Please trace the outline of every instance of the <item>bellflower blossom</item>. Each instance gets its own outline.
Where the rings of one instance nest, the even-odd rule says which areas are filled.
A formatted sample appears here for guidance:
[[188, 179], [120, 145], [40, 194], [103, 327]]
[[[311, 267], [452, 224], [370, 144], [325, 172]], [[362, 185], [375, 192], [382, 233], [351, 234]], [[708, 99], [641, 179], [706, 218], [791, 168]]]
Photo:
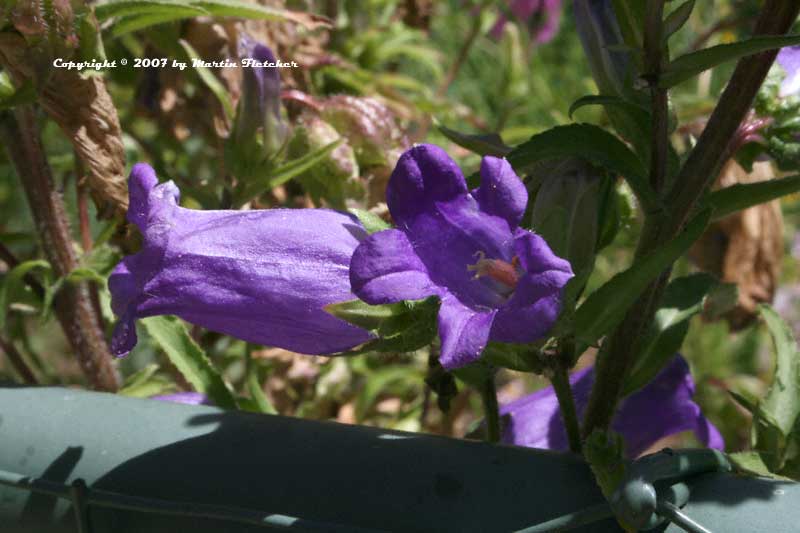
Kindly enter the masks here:
[[[535, 42], [541, 45], [550, 41], [555, 37], [559, 27], [562, 7], [562, 0], [510, 0], [508, 8], [517, 20], [527, 24]], [[501, 14], [490, 31], [490, 36], [495, 39], [499, 39], [508, 21], [508, 16]], [[534, 21], [534, 17], [539, 17], [539, 20]]]
[[798, 93], [800, 90], [800, 46], [783, 47], [777, 55], [777, 61], [784, 70], [786, 74], [779, 91], [779, 96], [784, 97]]
[[369, 304], [378, 304], [438, 296], [441, 302], [438, 318], [442, 365], [449, 370], [477, 361], [489, 340], [516, 343], [531, 342], [544, 337], [553, 325], [560, 311], [562, 289], [573, 274], [568, 262], [556, 256], [540, 236], [519, 227], [527, 202], [527, 190], [506, 160], [484, 156], [481, 166], [481, 186], [470, 192], [459, 168], [441, 148], [433, 145], [416, 145], [401, 156], [387, 186], [387, 205], [397, 227], [372, 234], [358, 246], [351, 261], [350, 274], [353, 293]]
[[130, 204], [126, 220], [138, 226], [145, 240], [140, 253], [126, 257], [116, 266], [109, 279], [113, 310], [120, 318], [112, 337], [112, 352], [119, 357], [128, 353], [137, 342], [135, 319], [169, 313], [197, 325], [251, 342], [309, 354], [328, 354], [347, 350], [370, 339], [370, 334], [327, 313], [323, 308], [329, 304], [353, 299], [348, 278], [348, 266], [353, 252], [366, 233], [358, 221], [349, 215], [324, 209], [279, 209], [244, 211], [205, 211], [182, 208], [178, 205], [179, 191], [172, 181], [159, 185], [154, 170], [146, 163], [133, 166], [129, 181]]
[[[692, 400], [695, 392], [695, 386], [686, 360], [677, 353], [652, 381], [638, 391], [624, 399], [612, 423], [612, 429], [624, 437], [627, 457], [636, 458], [663, 437], [691, 430], [705, 446], [724, 450], [724, 442], [718, 430], [702, 413], [699, 406]], [[568, 450], [568, 442], [556, 395], [551, 386], [500, 407], [500, 415], [508, 417], [502, 436], [503, 442], [522, 446], [558, 450]], [[594, 368], [590, 367], [573, 373], [570, 378], [577, 411], [581, 416], [585, 410], [594, 380]]]

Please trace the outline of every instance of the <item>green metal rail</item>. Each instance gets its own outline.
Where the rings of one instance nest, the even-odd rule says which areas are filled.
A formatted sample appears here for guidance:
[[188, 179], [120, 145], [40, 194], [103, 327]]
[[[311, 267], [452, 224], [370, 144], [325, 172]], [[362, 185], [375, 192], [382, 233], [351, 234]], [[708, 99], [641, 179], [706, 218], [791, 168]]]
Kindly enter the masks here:
[[[177, 532], [343, 531], [460, 532], [549, 531], [622, 532], [595, 484], [587, 466], [576, 456], [424, 435], [221, 410], [211, 407], [174, 404], [66, 389], [13, 387], [0, 389], [0, 532], [74, 533]], [[703, 449], [684, 453], [663, 453], [636, 464], [614, 503], [614, 511], [644, 530], [675, 532], [797, 531], [800, 515], [800, 485], [726, 474], [724, 457]]]

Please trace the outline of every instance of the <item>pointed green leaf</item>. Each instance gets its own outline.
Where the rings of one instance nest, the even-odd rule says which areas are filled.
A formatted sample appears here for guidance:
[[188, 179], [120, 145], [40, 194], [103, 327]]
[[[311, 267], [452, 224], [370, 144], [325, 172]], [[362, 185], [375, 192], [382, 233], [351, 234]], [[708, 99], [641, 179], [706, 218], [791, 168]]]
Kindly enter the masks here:
[[120, 17], [111, 27], [111, 36], [117, 38], [127, 34], [161, 24], [167, 23], [194, 17], [199, 15], [197, 8], [171, 8], [167, 11]]
[[590, 295], [576, 311], [573, 323], [576, 337], [581, 341], [591, 345], [620, 323], [625, 313], [638, 298], [650, 282], [673, 264], [700, 236], [708, 224], [710, 217], [710, 211], [706, 210], [697, 215], [680, 235], [664, 246], [636, 262], [628, 269], [618, 274]]
[[738, 211], [800, 191], [800, 174], [783, 178], [748, 184], [738, 184], [712, 192], [706, 197], [706, 204], [714, 209], [713, 219], [717, 220]]
[[25, 288], [25, 283], [24, 279], [26, 275], [38, 269], [44, 270], [48, 275], [52, 270], [50, 264], [44, 260], [30, 260], [21, 263], [4, 274], [0, 288], [0, 332], [5, 331], [6, 323], [6, 315], [10, 305], [18, 293]]
[[207, 15], [210, 13], [201, 7], [193, 5], [191, 1], [169, 0], [110, 0], [96, 5], [95, 10], [95, 15], [98, 21], [102, 22], [113, 17], [163, 15], [170, 13], [181, 14], [183, 19], [195, 16]]
[[360, 300], [356, 299], [350, 301], [330, 304], [324, 307], [325, 311], [339, 318], [357, 326], [370, 330], [376, 330], [384, 322], [391, 317], [408, 311], [408, 308], [402, 303], [378, 305], [370, 305]]
[[352, 214], [357, 217], [366, 230], [368, 234], [370, 234], [387, 229], [390, 229], [392, 226], [377, 215], [369, 211], [351, 208], [347, 210]]
[[648, 173], [641, 160], [618, 138], [600, 127], [584, 123], [559, 126], [533, 136], [527, 141], [517, 146], [508, 155], [509, 162], [519, 175], [528, 174], [535, 165], [547, 159], [573, 157], [580, 157], [596, 165], [607, 169], [624, 177], [647, 213], [659, 210], [660, 203], [647, 178]]
[[705, 273], [698, 273], [672, 280], [666, 288], [659, 308], [642, 345], [642, 349], [627, 380], [623, 394], [627, 395], [634, 392], [651, 381], [679, 349], [688, 331], [691, 318], [703, 311], [706, 296], [719, 284], [715, 278]]
[[183, 323], [175, 317], [169, 316], [156, 316], [142, 319], [141, 323], [150, 335], [163, 350], [169, 359], [193, 387], [196, 391], [207, 395], [215, 405], [228, 409], [235, 409], [237, 405], [235, 399], [221, 375], [202, 349], [191, 337]]
[[443, 135], [456, 144], [481, 156], [488, 155], [498, 157], [506, 157], [513, 149], [505, 144], [499, 134], [495, 133], [483, 134], [467, 134], [456, 131], [440, 124], [437, 127]]
[[766, 396], [758, 407], [771, 415], [784, 435], [790, 435], [800, 413], [800, 353], [790, 327], [783, 320], [774, 309], [766, 305], [760, 305], [759, 310], [772, 336], [776, 356], [775, 371], [773, 382]]
[[310, 152], [275, 169], [265, 170], [265, 176], [253, 180], [247, 184], [240, 194], [237, 194], [237, 205], [241, 205], [254, 198], [278, 186], [283, 184], [296, 177], [301, 175], [309, 169], [327, 157], [330, 152], [331, 152], [343, 142], [341, 138], [316, 150]]
[[769, 50], [800, 44], [800, 35], [788, 35], [786, 36], [759, 36], [743, 41], [719, 45], [683, 55], [672, 61], [662, 73], [659, 79], [659, 86], [663, 88], [670, 88], [699, 74], [704, 71], [726, 62]]
[[688, 20], [695, 6], [695, 0], [687, 0], [667, 16], [664, 22], [664, 38], [666, 39], [678, 31]]
[[258, 372], [253, 371], [248, 375], [246, 383], [247, 389], [259, 413], [275, 415], [277, 412], [275, 408], [269, 400], [264, 391], [258, 376]]
[[[210, 69], [199, 63], [193, 68], [205, 85], [210, 89], [220, 102], [228, 119], [232, 121], [234, 114], [234, 109], [229, 95], [222, 83]], [[190, 43], [183, 39], [179, 39], [179, 43], [186, 53], [190, 60], [201, 59]]]

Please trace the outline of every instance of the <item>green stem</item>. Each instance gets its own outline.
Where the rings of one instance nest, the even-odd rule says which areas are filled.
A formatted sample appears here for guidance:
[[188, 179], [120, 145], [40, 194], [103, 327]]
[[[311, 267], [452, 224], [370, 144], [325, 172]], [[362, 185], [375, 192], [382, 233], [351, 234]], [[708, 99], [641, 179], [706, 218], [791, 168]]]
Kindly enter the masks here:
[[[715, 180], [721, 167], [730, 156], [729, 145], [734, 133], [751, 107], [753, 100], [777, 54], [776, 49], [741, 59], [696, 145], [690, 153], [665, 201], [669, 214], [647, 217], [636, 252], [636, 258], [643, 257], [678, 235], [710, 184]], [[629, 371], [638, 353], [638, 345], [643, 333], [651, 322], [669, 275], [667, 271], [649, 285], [628, 312], [620, 325], [604, 343], [597, 360], [595, 384], [591, 393], [584, 418], [583, 435], [587, 436], [597, 429], [604, 430], [609, 427]], [[754, 35], [783, 35], [789, 30], [800, 12], [800, 2], [787, 2], [783, 0], [766, 0], [755, 28]]]
[[487, 442], [497, 443], [500, 439], [500, 426], [499, 407], [497, 399], [496, 388], [493, 374], [487, 377], [481, 390], [481, 395], [484, 408], [485, 419], [487, 426]]
[[550, 378], [559, 403], [560, 412], [565, 426], [569, 445], [571, 451], [580, 454], [582, 450], [582, 445], [579, 421], [577, 412], [571, 387], [569, 380], [567, 367], [561, 364], [556, 364], [554, 370], [553, 374]]

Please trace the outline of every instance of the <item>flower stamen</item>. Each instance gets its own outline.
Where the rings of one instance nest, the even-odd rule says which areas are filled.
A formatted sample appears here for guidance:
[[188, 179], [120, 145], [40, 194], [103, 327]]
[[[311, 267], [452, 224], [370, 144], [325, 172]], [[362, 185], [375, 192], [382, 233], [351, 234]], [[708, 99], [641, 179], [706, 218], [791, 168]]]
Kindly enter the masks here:
[[474, 279], [478, 279], [483, 276], [487, 276], [496, 281], [512, 289], [516, 287], [519, 277], [518, 269], [519, 267], [519, 258], [515, 255], [511, 263], [498, 259], [487, 259], [484, 251], [478, 251], [474, 255], [478, 259], [476, 263], [467, 266], [467, 271], [475, 271]]

